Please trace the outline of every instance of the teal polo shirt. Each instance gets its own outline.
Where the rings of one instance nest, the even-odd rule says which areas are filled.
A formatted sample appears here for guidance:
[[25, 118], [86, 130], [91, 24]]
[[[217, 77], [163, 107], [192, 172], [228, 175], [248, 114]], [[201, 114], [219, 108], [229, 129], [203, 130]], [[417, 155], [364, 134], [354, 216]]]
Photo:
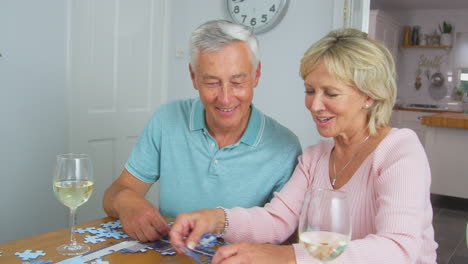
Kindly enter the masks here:
[[237, 206], [244, 207], [262, 206], [272, 198], [273, 193], [280, 190], [290, 177], [297, 163], [297, 157], [301, 152], [301, 146], [296, 135], [273, 119], [263, 114], [252, 105], [250, 118], [246, 129], [240, 140], [234, 144], [219, 149], [217, 142], [209, 133], [204, 120], [204, 107], [200, 100], [198, 98], [178, 101], [163, 105], [155, 112], [137, 141], [125, 166], [130, 173], [142, 181], [150, 183], [160, 181], [160, 212], [165, 215], [175, 217], [178, 213], [219, 206], [229, 208]]

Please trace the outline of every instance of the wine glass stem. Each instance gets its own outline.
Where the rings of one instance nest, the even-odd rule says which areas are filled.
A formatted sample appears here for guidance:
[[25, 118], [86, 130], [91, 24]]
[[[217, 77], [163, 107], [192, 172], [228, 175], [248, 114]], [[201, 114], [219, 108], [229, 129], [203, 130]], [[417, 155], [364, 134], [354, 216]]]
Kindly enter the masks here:
[[76, 209], [78, 208], [70, 208], [70, 232], [71, 232], [70, 236], [70, 240], [72, 245], [76, 245], [75, 232], [76, 214]]

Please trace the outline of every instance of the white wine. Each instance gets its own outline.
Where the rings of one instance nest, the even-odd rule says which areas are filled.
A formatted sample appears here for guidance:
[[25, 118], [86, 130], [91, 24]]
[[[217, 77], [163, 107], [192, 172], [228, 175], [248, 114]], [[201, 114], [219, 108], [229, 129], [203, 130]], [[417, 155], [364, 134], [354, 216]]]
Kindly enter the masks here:
[[299, 238], [300, 242], [310, 255], [317, 259], [321, 261], [327, 262], [332, 260], [336, 258], [344, 251], [347, 246], [349, 242], [349, 237], [345, 235], [338, 233], [329, 232], [321, 231], [309, 231], [300, 234]]
[[70, 181], [64, 180], [66, 181], [58, 181], [54, 182], [53, 188], [56, 196], [59, 201], [65, 205], [70, 208], [76, 208], [86, 202], [90, 197], [93, 190], [93, 182], [85, 180], [77, 181]]

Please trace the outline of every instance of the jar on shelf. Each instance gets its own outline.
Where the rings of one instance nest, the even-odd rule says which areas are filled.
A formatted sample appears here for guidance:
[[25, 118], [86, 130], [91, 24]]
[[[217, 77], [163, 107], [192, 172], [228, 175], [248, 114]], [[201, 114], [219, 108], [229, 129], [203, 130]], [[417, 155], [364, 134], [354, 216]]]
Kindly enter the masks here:
[[411, 27], [409, 26], [405, 26], [404, 31], [403, 39], [403, 43], [402, 44], [406, 46], [411, 45]]
[[419, 45], [426, 46], [424, 45], [428, 45], [428, 43], [427, 38], [428, 40], [427, 34], [420, 34], [419, 41]]
[[412, 33], [411, 45], [419, 45], [419, 33], [420, 27], [418, 26], [413, 26]]

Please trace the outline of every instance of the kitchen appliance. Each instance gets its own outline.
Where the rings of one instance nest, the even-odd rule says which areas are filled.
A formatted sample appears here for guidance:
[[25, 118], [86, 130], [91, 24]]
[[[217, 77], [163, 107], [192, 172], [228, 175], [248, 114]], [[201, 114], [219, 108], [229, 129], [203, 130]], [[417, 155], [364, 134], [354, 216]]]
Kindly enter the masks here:
[[444, 84], [444, 80], [445, 78], [443, 74], [439, 72], [433, 73], [430, 77], [429, 82], [430, 80], [430, 85], [428, 91], [431, 98], [437, 101], [443, 99], [447, 94], [447, 88]]

